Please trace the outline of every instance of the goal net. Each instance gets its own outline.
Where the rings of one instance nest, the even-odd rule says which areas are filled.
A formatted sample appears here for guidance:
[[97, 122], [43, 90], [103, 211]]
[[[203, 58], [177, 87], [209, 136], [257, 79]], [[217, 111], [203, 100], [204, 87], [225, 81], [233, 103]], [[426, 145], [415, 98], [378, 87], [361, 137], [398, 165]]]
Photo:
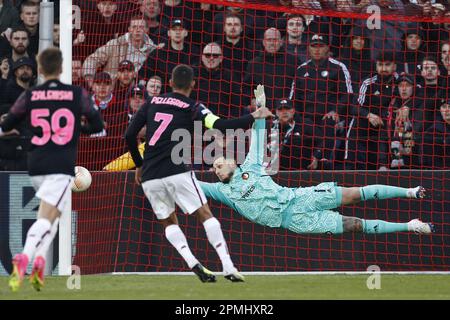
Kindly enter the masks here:
[[[450, 202], [446, 197], [450, 176], [447, 131], [450, 127], [449, 87], [450, 55], [450, 17], [447, 6], [438, 3], [424, 6], [397, 0], [361, 1], [215, 1], [165, 1], [153, 0], [83, 1], [73, 1], [80, 9], [81, 21], [73, 33], [73, 83], [84, 86], [92, 93], [107, 125], [103, 134], [81, 138], [77, 164], [92, 170], [93, 184], [86, 193], [74, 194], [72, 208], [77, 214], [73, 264], [80, 266], [82, 273], [189, 271], [180, 256], [164, 237], [164, 233], [140, 187], [134, 181], [133, 163], [127, 155], [123, 135], [130, 119], [144, 99], [170, 91], [169, 82], [172, 69], [179, 63], [191, 65], [196, 73], [196, 84], [191, 97], [207, 105], [217, 116], [233, 118], [253, 112], [255, 103], [251, 96], [257, 84], [265, 84], [268, 106], [279, 117], [268, 124], [272, 140], [278, 139], [279, 147], [267, 149], [279, 158], [280, 170], [273, 178], [280, 184], [291, 187], [307, 187], [326, 181], [335, 181], [346, 187], [373, 184], [387, 184], [406, 187], [422, 185], [427, 189], [428, 197], [420, 201], [399, 199], [366, 202], [338, 209], [342, 215], [401, 222], [417, 218], [435, 223], [437, 229], [434, 235], [421, 236], [409, 233], [381, 234], [308, 235], [256, 225], [225, 206], [209, 200], [212, 212], [220, 221], [233, 260], [241, 271], [365, 271], [370, 265], [378, 265], [382, 271], [450, 271]], [[202, 225], [194, 218], [179, 213], [178, 219], [193, 252], [203, 264], [213, 270], [221, 270], [220, 261], [208, 242]], [[207, 162], [201, 161], [194, 164], [198, 180], [216, 181]], [[193, 147], [193, 154], [209, 142], [205, 140], [203, 145]]]

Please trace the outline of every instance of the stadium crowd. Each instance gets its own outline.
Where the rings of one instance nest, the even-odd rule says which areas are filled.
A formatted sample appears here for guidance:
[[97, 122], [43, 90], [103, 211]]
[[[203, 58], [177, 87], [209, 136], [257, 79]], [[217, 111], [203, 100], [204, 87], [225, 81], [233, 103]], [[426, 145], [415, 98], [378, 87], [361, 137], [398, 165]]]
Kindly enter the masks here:
[[[281, 169], [291, 170], [342, 169], [347, 170], [450, 169], [450, 135], [450, 99], [449, 92], [450, 70], [450, 20], [443, 23], [440, 19], [450, 17], [450, 3], [445, 0], [355, 0], [268, 0], [263, 3], [290, 8], [307, 8], [323, 11], [325, 15], [308, 15], [213, 5], [180, 0], [73, 0], [81, 8], [81, 22], [75, 25], [73, 33], [73, 83], [88, 89], [96, 106], [101, 112], [106, 125], [102, 133], [83, 138], [81, 142], [79, 163], [92, 170], [99, 170], [126, 151], [123, 135], [131, 117], [147, 99], [170, 90], [169, 81], [172, 69], [180, 63], [191, 65], [196, 71], [196, 86], [191, 95], [221, 117], [238, 117], [252, 111], [255, 104], [251, 94], [258, 83], [265, 86], [268, 105], [278, 116], [272, 123], [271, 138], [280, 140], [277, 150], [269, 143], [270, 152], [279, 154]], [[39, 43], [39, 0], [0, 0], [0, 116], [6, 113], [20, 94], [37, 83], [36, 57]], [[0, 170], [26, 170], [27, 128], [21, 128], [17, 133], [0, 139]], [[383, 18], [378, 27], [369, 28], [367, 19], [352, 18], [352, 13], [365, 13], [371, 5], [377, 5]], [[406, 22], [394, 16], [425, 17], [427, 22]], [[59, 46], [59, 17], [55, 14], [54, 45]], [[325, 12], [340, 13], [333, 17]]]

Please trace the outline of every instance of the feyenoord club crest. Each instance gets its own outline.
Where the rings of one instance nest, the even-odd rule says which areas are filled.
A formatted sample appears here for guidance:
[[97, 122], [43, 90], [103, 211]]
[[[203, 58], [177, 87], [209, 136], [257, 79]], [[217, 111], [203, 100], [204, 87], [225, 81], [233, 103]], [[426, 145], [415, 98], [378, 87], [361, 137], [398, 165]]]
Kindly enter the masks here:
[[249, 176], [250, 175], [246, 172], [245, 171], [242, 175], [242, 179], [244, 180], [248, 180]]
[[321, 74], [322, 77], [327, 77], [329, 73], [327, 72], [329, 71], [322, 71]]

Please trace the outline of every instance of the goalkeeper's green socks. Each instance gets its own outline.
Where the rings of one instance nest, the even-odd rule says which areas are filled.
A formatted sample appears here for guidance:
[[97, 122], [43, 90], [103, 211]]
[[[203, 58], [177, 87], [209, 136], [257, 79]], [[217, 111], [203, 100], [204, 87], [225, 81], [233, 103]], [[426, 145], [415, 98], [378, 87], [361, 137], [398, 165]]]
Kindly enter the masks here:
[[391, 233], [396, 232], [405, 232], [409, 231], [408, 227], [408, 223], [394, 223], [381, 220], [367, 220], [361, 219], [363, 226], [363, 232], [369, 234]]
[[374, 199], [378, 200], [394, 198], [404, 198], [408, 197], [408, 188], [406, 188], [384, 185], [369, 185], [360, 188], [361, 201], [371, 200]]

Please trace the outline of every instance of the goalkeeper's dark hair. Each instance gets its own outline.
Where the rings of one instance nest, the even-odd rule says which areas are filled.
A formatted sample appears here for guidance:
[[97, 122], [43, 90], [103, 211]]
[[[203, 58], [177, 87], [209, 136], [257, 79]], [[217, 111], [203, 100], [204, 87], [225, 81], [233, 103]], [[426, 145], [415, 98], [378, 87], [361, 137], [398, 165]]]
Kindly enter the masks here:
[[194, 79], [194, 73], [193, 69], [189, 66], [184, 64], [179, 64], [181, 65], [178, 65], [173, 69], [171, 78], [173, 85], [175, 89], [183, 90], [187, 90], [191, 88], [191, 84]]
[[37, 58], [38, 63], [40, 67], [40, 71], [45, 75], [59, 75], [62, 71], [62, 61], [63, 63], [62, 53], [60, 49], [55, 47], [51, 47], [42, 51]]

